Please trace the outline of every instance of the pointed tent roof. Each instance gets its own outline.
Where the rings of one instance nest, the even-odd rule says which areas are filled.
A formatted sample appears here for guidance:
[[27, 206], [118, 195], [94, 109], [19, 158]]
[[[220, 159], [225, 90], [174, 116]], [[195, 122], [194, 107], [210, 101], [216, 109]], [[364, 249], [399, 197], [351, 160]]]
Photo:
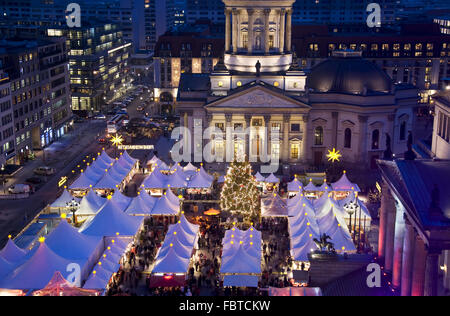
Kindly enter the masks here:
[[126, 196], [119, 191], [120, 190], [115, 190], [114, 193], [111, 198], [111, 201], [117, 205], [121, 210], [126, 210], [132, 201], [134, 199]]
[[318, 219], [323, 217], [327, 215], [331, 212], [343, 220], [347, 214], [345, 210], [344, 210], [340, 207], [338, 202], [332, 198], [327, 194], [324, 194], [322, 197], [315, 201], [314, 205], [315, 207], [316, 212], [316, 216]]
[[262, 204], [262, 208], [261, 212], [263, 217], [287, 216], [288, 216], [288, 208], [286, 203], [279, 195], [275, 193], [264, 199], [263, 198]]
[[222, 263], [221, 270], [220, 269], [221, 274], [233, 274], [237, 273], [246, 274], [256, 273], [257, 274], [261, 273], [261, 264], [260, 259], [250, 255], [244, 248], [242, 244], [237, 249], [233, 255], [227, 256], [223, 259]]
[[138, 161], [138, 159], [133, 158], [129, 155], [127, 151], [124, 151], [122, 155], [121, 156], [128, 162], [130, 163], [128, 164], [135, 165]]
[[181, 171], [180, 172], [176, 171], [172, 174], [167, 176], [167, 179], [165, 183], [168, 186], [175, 188], [185, 188], [187, 185], [187, 181], [183, 171], [180, 170], [182, 169], [176, 169]]
[[115, 159], [111, 157], [107, 154], [105, 150], [103, 150], [101, 154], [98, 158], [102, 160], [108, 164], [114, 163]]
[[83, 172], [72, 184], [69, 188], [72, 189], [88, 189], [95, 185], [96, 181], [97, 180], [89, 178], [84, 172]]
[[264, 181], [267, 183], [279, 183], [280, 181], [280, 179], [276, 177], [272, 172]]
[[81, 227], [80, 232], [86, 235], [93, 236], [116, 236], [117, 232], [121, 236], [135, 236], [141, 224], [143, 219], [139, 217], [135, 217], [127, 215], [109, 200], [100, 210], [97, 215], [88, 221]]
[[26, 251], [18, 247], [12, 239], [9, 239], [6, 245], [0, 252], [0, 258], [2, 258], [13, 264], [21, 262], [25, 257], [26, 257], [27, 253]]
[[350, 191], [361, 192], [361, 191], [357, 184], [350, 182], [347, 176], [345, 170], [341, 178], [336, 182], [332, 184], [332, 187], [334, 191]]
[[214, 177], [206, 172], [206, 171], [202, 165], [199, 170], [199, 172], [202, 176], [203, 178], [207, 179], [212, 182], [214, 179]]
[[47, 285], [43, 289], [33, 292], [33, 296], [92, 296], [100, 294], [96, 291], [85, 290], [75, 287], [64, 278], [58, 270], [53, 277]]
[[102, 241], [102, 238], [98, 237], [84, 235], [80, 233], [66, 221], [62, 220], [58, 226], [47, 237], [45, 242], [51, 250], [63, 258], [71, 260], [88, 260]]
[[113, 171], [120, 175], [123, 179], [124, 178], [130, 173], [131, 167], [127, 165], [123, 164], [120, 163], [120, 161], [119, 159], [110, 169], [110, 171]]
[[163, 189], [167, 187], [167, 176], [162, 175], [158, 166], [148, 177], [146, 177], [141, 185], [147, 189]]
[[312, 179], [310, 179], [309, 183], [305, 186], [303, 190], [309, 192], [319, 191], [318, 190], [318, 189], [314, 184], [312, 181]]
[[92, 215], [97, 214], [97, 213], [101, 207], [105, 204], [107, 200], [106, 199], [99, 196], [91, 189], [86, 196], [83, 197], [80, 203], [80, 206], [76, 213], [78, 215]]
[[103, 173], [105, 169], [109, 169], [111, 167], [111, 163], [114, 163], [112, 162], [107, 162], [98, 157], [97, 157], [90, 166], [91, 168], [95, 169], [95, 172], [101, 172], [103, 176]]
[[313, 203], [307, 198], [303, 196], [299, 199], [295, 199], [291, 204], [288, 204], [288, 212], [289, 216], [297, 216], [299, 212], [304, 212], [305, 210], [310, 213], [315, 215], [315, 209]]
[[156, 262], [154, 267], [152, 273], [187, 273], [189, 266], [190, 259], [186, 258], [179, 257], [176, 253], [175, 249], [171, 248], [164, 257], [159, 258]]
[[190, 223], [186, 218], [184, 214], [182, 214], [178, 222], [181, 226], [184, 231], [190, 234], [197, 234], [199, 231], [200, 226]]
[[265, 181], [265, 177], [260, 174], [260, 172], [257, 172], [254, 177], [255, 177], [256, 181], [259, 182], [263, 182]]
[[177, 237], [182, 244], [190, 246], [191, 248], [193, 247], [195, 243], [197, 238], [197, 234], [193, 234], [185, 231], [181, 225], [182, 224], [177, 224], [173, 225], [170, 225], [170, 226], [167, 233], [166, 238], [174, 236]]
[[[99, 181], [103, 175], [104, 173], [100, 168], [92, 166], [88, 166], [86, 170], [84, 172], [85, 176], [92, 180], [92, 183], [95, 183]], [[97, 165], [98, 167], [98, 164]]]
[[117, 171], [112, 168], [108, 170], [106, 170], [104, 175], [99, 182], [94, 185], [94, 188], [99, 189], [117, 189], [117, 186], [122, 182], [124, 177], [118, 173], [117, 172]]
[[158, 155], [153, 155], [153, 157], [146, 163], [149, 164], [156, 164], [161, 161], [160, 160], [157, 156]]
[[156, 204], [156, 198], [154, 198], [148, 195], [148, 194], [145, 190], [141, 190], [138, 195], [137, 197], [133, 198], [131, 202], [127, 208], [126, 207], [125, 213], [131, 215], [150, 215], [154, 205]]
[[324, 182], [321, 186], [317, 188], [317, 191], [324, 192], [326, 193], [331, 191], [332, 189], [326, 182], [326, 180], [324, 180]]
[[151, 212], [152, 215], [178, 215], [180, 211], [180, 205], [175, 205], [171, 202], [167, 196], [168, 195], [163, 195], [162, 197], [157, 200]]
[[291, 255], [294, 259], [296, 261], [309, 261], [308, 254], [318, 249], [316, 244], [315, 243], [312, 238], [308, 238], [305, 243], [301, 243], [291, 246]]
[[183, 169], [184, 172], [190, 172], [192, 174], [193, 171], [195, 173], [198, 172], [198, 168], [194, 166], [190, 161]]
[[0, 287], [8, 289], [41, 289], [45, 287], [52, 278], [56, 271], [60, 271], [63, 277], [67, 278], [70, 273], [66, 270], [69, 265], [74, 263], [83, 266], [82, 262], [73, 260], [69, 260], [62, 257], [53, 252], [44, 242], [42, 242], [32, 257], [25, 263], [18, 268], [10, 275], [0, 282]]
[[188, 259], [190, 259], [192, 255], [193, 250], [193, 246], [181, 241], [179, 235], [175, 235], [171, 234], [167, 236], [166, 237], [166, 238], [163, 245], [158, 254], [158, 257], [163, 258], [164, 258], [171, 249], [173, 249], [178, 257]]
[[180, 203], [180, 198], [173, 193], [171, 189], [167, 189], [165, 193], [167, 196], [170, 202], [175, 205], [179, 205]]
[[345, 227], [339, 224], [336, 218], [334, 218], [334, 223], [325, 233], [331, 237], [331, 241], [334, 245], [335, 251], [341, 251], [352, 252], [357, 250], [352, 240], [352, 238], [346, 226]]
[[67, 207], [67, 203], [74, 201], [78, 203], [82, 200], [81, 199], [74, 197], [73, 197], [67, 189], [64, 189], [64, 190], [60, 197], [51, 204], [50, 207], [55, 208], [63, 208]]
[[301, 192], [302, 190], [303, 185], [301, 181], [296, 177], [295, 176], [294, 180], [288, 183], [288, 191], [291, 192]]
[[212, 177], [208, 175], [204, 172], [199, 171], [191, 177], [190, 181], [188, 183], [187, 187], [190, 188], [194, 188], [198, 189], [203, 188], [211, 188], [212, 184]]

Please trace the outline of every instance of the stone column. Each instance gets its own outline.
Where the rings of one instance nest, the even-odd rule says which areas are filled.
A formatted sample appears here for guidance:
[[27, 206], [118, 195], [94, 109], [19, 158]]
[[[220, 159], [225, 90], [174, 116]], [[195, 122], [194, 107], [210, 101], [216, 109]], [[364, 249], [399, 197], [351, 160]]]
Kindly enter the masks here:
[[252, 9], [247, 9], [248, 17], [248, 54], [252, 54], [253, 52], [253, 40], [254, 36], [253, 32], [254, 24], [254, 10]]
[[264, 33], [265, 39], [264, 44], [265, 54], [269, 54], [270, 50], [270, 43], [269, 45], [270, 37], [270, 17], [271, 9], [265, 9], [264, 12], [264, 20], [265, 26]]
[[385, 249], [386, 229], [387, 211], [386, 202], [386, 198], [388, 190], [389, 190], [383, 179], [382, 187], [381, 204], [379, 214], [379, 226], [378, 249], [378, 256], [380, 260], [380, 261], [384, 261], [385, 255]]
[[337, 144], [338, 138], [338, 128], [339, 112], [331, 112], [333, 121], [332, 122], [333, 140], [333, 148], [338, 148]]
[[246, 157], [249, 158], [250, 158], [250, 154], [251, 146], [250, 142], [251, 138], [250, 132], [252, 115], [247, 114], [245, 115], [246, 127], [248, 133], [245, 133], [245, 142], [244, 146], [245, 146]]
[[290, 9], [287, 11], [286, 34], [286, 50], [287, 52], [291, 52], [292, 50], [292, 13], [293, 15], [292, 9]]
[[416, 235], [412, 225], [407, 218], [405, 221], [405, 231], [403, 249], [402, 263], [401, 280], [401, 296], [411, 296], [412, 273], [415, 248], [415, 241]]
[[386, 225], [385, 249], [385, 271], [389, 272], [393, 271], [394, 247], [395, 234], [396, 214], [396, 204], [391, 192], [389, 191], [386, 199], [386, 203], [385, 207], [387, 208]]
[[226, 10], [225, 8], [225, 19], [226, 17], [225, 26], [225, 51], [226, 53], [230, 51], [231, 39], [231, 29], [230, 31], [231, 23], [231, 10], [227, 8]]
[[413, 271], [412, 276], [411, 295], [414, 296], [424, 296], [425, 278], [425, 273], [427, 257], [427, 251], [424, 243], [420, 236], [416, 236], [415, 247], [415, 252], [413, 262]]
[[360, 135], [359, 136], [359, 145], [360, 143], [359, 152], [359, 158], [360, 162], [368, 163], [367, 162], [367, 129], [368, 116], [358, 116], [358, 118], [360, 126], [359, 131]]
[[226, 122], [226, 161], [232, 161], [234, 158], [234, 142], [233, 133], [232, 118], [232, 114], [225, 114]]
[[301, 150], [302, 150], [301, 154], [302, 160], [302, 162], [306, 164], [308, 161], [308, 152], [309, 148], [308, 141], [308, 127], [309, 117], [308, 115], [304, 115], [303, 118], [303, 131], [302, 146]]
[[392, 283], [395, 288], [401, 288], [401, 277], [403, 254], [403, 250], [405, 231], [404, 210], [398, 205], [397, 210], [395, 228], [394, 250], [393, 265], [393, 272]]
[[238, 11], [235, 9], [233, 9], [232, 12], [232, 39], [233, 53], [237, 54], [238, 44]]
[[[264, 133], [264, 138], [263, 140], [266, 144], [267, 145], [262, 144], [262, 149], [261, 151], [263, 155], [266, 154], [270, 156], [272, 154], [271, 149], [272, 142], [271, 141], [271, 128], [270, 124], [272, 116], [270, 115], [264, 115], [265, 128], [267, 132]], [[264, 154], [264, 149], [266, 145], [266, 147], [266, 151]]]
[[289, 162], [289, 135], [290, 125], [291, 115], [286, 113], [283, 117], [283, 150], [282, 159], [285, 163]]
[[427, 257], [426, 264], [425, 281], [424, 296], [437, 296], [439, 275], [439, 261], [440, 251], [429, 251]]
[[285, 29], [286, 11], [285, 9], [281, 9], [280, 12], [280, 27], [279, 31], [280, 41], [279, 51], [280, 53], [284, 53], [285, 45]]

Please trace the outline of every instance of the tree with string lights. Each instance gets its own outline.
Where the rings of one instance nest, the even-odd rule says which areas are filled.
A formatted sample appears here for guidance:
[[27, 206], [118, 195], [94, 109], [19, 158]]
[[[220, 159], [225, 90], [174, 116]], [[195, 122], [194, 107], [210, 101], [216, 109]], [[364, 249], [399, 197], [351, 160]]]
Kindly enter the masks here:
[[257, 182], [252, 173], [252, 167], [248, 161], [239, 162], [235, 160], [230, 166], [225, 177], [225, 181], [221, 193], [220, 203], [222, 211], [227, 212], [242, 218], [246, 222], [254, 222], [259, 218], [260, 212], [260, 192], [257, 186]]

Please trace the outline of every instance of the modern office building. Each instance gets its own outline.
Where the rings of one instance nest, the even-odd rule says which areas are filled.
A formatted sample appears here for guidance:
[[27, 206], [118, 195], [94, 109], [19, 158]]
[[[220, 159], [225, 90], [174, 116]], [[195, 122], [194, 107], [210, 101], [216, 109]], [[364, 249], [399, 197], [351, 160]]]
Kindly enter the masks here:
[[73, 111], [94, 112], [107, 110], [106, 103], [118, 97], [124, 93], [130, 83], [129, 72], [129, 61], [132, 45], [124, 40], [122, 32], [116, 24], [106, 24], [98, 22], [93, 22], [89, 24], [85, 23], [81, 28], [70, 28], [66, 27], [58, 28], [48, 28], [48, 36], [53, 36], [57, 37], [64, 36], [67, 40], [67, 45], [69, 48], [70, 84], [72, 99], [71, 105]]
[[220, 23], [224, 24], [225, 22], [224, 10], [225, 6], [222, 0], [186, 0], [186, 9], [185, 18], [187, 24], [192, 24], [199, 20], [209, 20], [214, 23]]
[[0, 166], [4, 165], [11, 159], [15, 156], [14, 132], [13, 113], [11, 98], [10, 80], [8, 75], [1, 70], [2, 66], [0, 63], [0, 132]]
[[67, 54], [68, 50], [65, 40], [60, 38], [33, 41], [12, 39], [0, 42], [0, 59], [4, 72], [8, 75], [10, 82], [11, 99], [13, 114], [15, 148], [16, 152], [15, 163], [21, 163], [28, 159], [33, 154], [34, 150], [39, 150], [45, 147], [66, 133], [70, 127], [72, 115], [70, 107], [70, 85]]

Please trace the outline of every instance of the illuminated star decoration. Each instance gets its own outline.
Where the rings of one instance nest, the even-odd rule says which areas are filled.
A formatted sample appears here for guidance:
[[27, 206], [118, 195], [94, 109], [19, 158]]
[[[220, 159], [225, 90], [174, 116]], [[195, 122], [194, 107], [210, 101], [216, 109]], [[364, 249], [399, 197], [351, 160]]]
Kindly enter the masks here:
[[115, 135], [117, 136], [113, 136], [111, 140], [112, 144], [117, 147], [121, 145], [122, 145], [122, 144], [124, 140], [122, 136], [120, 135]]
[[328, 161], [334, 162], [333, 163], [337, 161], [338, 162], [339, 162], [342, 156], [342, 155], [338, 149], [337, 151], [334, 147], [333, 150], [328, 150], [329, 154], [328, 152], [328, 156], [327, 154]]

